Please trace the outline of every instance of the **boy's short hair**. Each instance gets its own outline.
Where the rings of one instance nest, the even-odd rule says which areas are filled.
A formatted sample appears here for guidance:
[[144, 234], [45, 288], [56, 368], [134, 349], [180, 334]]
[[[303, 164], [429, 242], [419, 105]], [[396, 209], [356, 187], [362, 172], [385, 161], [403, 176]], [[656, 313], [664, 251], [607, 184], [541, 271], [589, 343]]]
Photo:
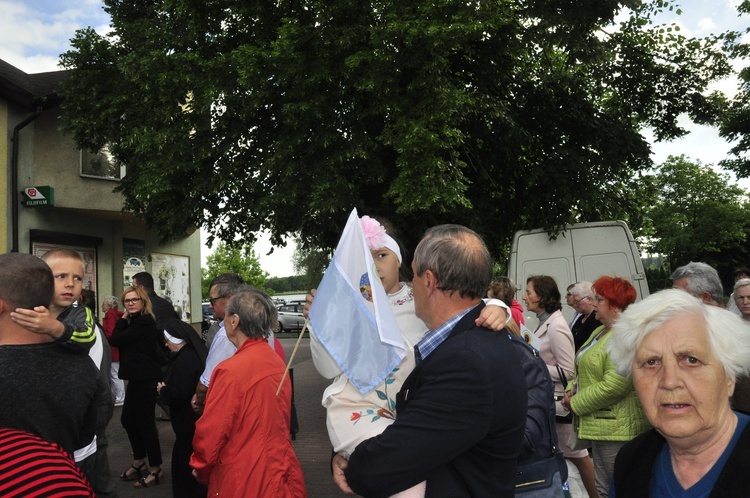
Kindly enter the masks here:
[[13, 308], [32, 309], [37, 306], [49, 306], [54, 293], [54, 282], [53, 275], [48, 265], [37, 257], [29, 254], [14, 253], [0, 254], [0, 298], [7, 302]]
[[54, 248], [48, 251], [40, 257], [46, 262], [54, 258], [63, 258], [76, 259], [80, 261], [82, 265], [85, 265], [85, 262], [82, 256], [79, 252], [69, 248], [64, 248]]

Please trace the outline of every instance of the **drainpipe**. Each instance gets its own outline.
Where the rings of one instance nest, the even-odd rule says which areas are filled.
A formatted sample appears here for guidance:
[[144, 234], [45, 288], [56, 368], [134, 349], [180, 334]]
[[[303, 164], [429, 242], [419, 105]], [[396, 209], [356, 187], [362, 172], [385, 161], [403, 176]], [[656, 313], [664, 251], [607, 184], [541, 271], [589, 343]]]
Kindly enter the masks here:
[[19, 252], [19, 196], [18, 173], [19, 149], [19, 132], [21, 130], [40, 116], [42, 112], [42, 106], [37, 106], [36, 112], [26, 118], [14, 128], [12, 138], [11, 178], [12, 204], [12, 245], [11, 252]]

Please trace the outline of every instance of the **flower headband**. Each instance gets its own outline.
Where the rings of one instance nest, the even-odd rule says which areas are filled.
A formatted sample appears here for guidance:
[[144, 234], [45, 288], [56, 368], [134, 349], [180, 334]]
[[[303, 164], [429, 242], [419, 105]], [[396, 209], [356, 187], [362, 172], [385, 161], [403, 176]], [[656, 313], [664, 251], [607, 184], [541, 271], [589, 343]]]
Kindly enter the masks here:
[[376, 250], [385, 247], [391, 250], [397, 257], [400, 264], [403, 261], [398, 244], [391, 236], [387, 235], [385, 228], [376, 220], [366, 215], [360, 218], [360, 224], [366, 241], [370, 250]]

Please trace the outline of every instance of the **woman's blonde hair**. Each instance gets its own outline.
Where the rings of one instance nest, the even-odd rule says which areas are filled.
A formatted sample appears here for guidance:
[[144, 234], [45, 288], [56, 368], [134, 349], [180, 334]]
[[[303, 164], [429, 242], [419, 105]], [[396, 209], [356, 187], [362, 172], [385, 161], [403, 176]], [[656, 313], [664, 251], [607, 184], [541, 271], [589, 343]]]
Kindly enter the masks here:
[[125, 307], [125, 295], [131, 292], [135, 292], [142, 301], [143, 305], [142, 313], [148, 314], [155, 319], [156, 319], [152, 309], [152, 305], [149, 297], [145, 290], [141, 286], [137, 287], [129, 286], [123, 292], [121, 297], [121, 301]]

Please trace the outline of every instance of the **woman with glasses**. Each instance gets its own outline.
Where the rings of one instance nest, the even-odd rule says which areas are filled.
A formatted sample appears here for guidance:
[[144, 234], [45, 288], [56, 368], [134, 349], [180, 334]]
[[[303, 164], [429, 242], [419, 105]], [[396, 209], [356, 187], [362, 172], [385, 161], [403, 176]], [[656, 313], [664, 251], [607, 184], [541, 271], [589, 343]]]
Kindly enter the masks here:
[[571, 330], [574, 340], [575, 351], [577, 352], [581, 347], [589, 338], [594, 330], [602, 325], [595, 315], [595, 302], [591, 282], [583, 281], [575, 284], [571, 290], [574, 305], [579, 312], [578, 316], [571, 326]]
[[160, 484], [165, 476], [161, 469], [162, 459], [160, 445], [154, 416], [157, 393], [156, 388], [162, 374], [160, 364], [155, 317], [148, 296], [143, 288], [127, 287], [122, 296], [125, 312], [117, 321], [109, 343], [120, 348], [120, 361], [119, 378], [128, 381], [121, 418], [122, 427], [126, 430], [133, 454], [133, 464], [120, 475], [122, 481], [136, 481], [133, 487], [142, 488]]

